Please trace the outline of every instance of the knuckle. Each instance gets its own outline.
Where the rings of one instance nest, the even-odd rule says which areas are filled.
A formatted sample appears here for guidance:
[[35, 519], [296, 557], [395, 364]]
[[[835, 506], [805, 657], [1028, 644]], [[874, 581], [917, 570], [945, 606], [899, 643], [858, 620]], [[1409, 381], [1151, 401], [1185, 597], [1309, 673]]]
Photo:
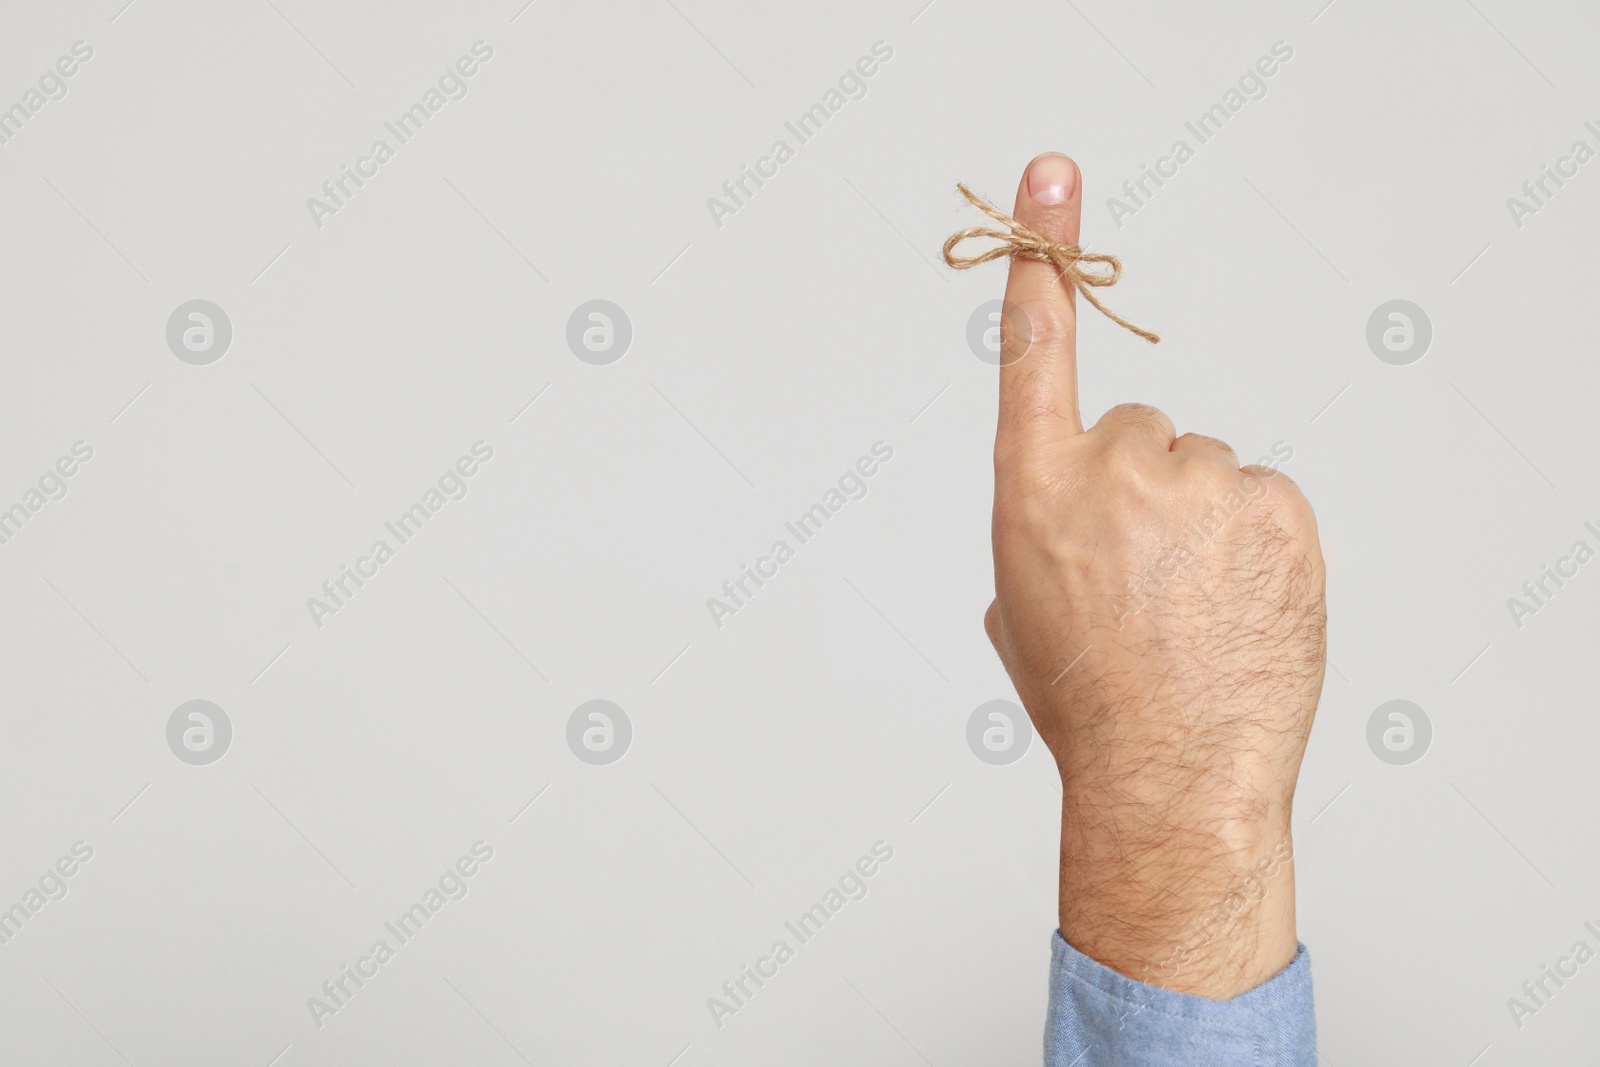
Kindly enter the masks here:
[[1235, 455], [1235, 450], [1226, 442], [1212, 436], [1191, 432], [1187, 432], [1177, 438], [1176, 443], [1186, 442], [1202, 446], [1206, 448], [1231, 455]]
[[1315, 515], [1309, 500], [1296, 482], [1277, 468], [1253, 464], [1241, 468], [1240, 472], [1246, 486], [1271, 504], [1285, 527], [1294, 531], [1315, 531]]
[[1019, 332], [1026, 335], [1017, 339], [1024, 350], [1039, 348], [1047, 352], [1057, 351], [1075, 343], [1075, 320], [1061, 308], [1048, 301], [1030, 301], [1019, 306]]
[[1164, 413], [1152, 405], [1139, 402], [1125, 402], [1114, 406], [1108, 413], [1117, 417], [1136, 421], [1142, 419], [1165, 419]]
[[1290, 477], [1278, 469], [1257, 464], [1251, 464], [1240, 468], [1240, 473], [1244, 478], [1268, 486], [1267, 491], [1280, 494], [1289, 493], [1300, 495], [1299, 487]]
[[1105, 420], [1132, 427], [1140, 427], [1159, 428], [1171, 425], [1170, 420], [1164, 412], [1151, 405], [1135, 402], [1130, 402], [1116, 405], [1106, 413]]

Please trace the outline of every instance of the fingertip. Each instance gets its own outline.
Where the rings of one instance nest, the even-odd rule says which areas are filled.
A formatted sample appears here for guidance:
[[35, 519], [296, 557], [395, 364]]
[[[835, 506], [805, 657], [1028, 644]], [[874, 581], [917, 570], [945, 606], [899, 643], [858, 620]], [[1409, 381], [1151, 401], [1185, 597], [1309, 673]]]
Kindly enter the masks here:
[[1061, 153], [1049, 152], [1036, 157], [1030, 164], [1027, 170], [1026, 190], [1033, 202], [1043, 207], [1058, 207], [1071, 199], [1078, 186], [1079, 173], [1075, 162], [1069, 157]]
[[1015, 217], [1025, 225], [1051, 240], [1072, 244], [1078, 241], [1081, 217], [1082, 176], [1079, 167], [1071, 157], [1058, 152], [1046, 152], [1030, 162], [1019, 185]]

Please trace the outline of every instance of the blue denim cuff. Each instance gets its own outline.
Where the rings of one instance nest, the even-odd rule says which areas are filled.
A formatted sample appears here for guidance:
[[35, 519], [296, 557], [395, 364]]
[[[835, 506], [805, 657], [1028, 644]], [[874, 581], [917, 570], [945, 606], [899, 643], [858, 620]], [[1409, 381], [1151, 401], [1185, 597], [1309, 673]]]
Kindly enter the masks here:
[[1072, 948], [1057, 931], [1053, 936], [1049, 1007], [1044, 1046], [1047, 1067], [1316, 1067], [1315, 1026], [1309, 957], [1304, 944], [1284, 969], [1264, 983], [1232, 999], [1221, 1001], [1175, 992], [1138, 982], [1110, 969]]

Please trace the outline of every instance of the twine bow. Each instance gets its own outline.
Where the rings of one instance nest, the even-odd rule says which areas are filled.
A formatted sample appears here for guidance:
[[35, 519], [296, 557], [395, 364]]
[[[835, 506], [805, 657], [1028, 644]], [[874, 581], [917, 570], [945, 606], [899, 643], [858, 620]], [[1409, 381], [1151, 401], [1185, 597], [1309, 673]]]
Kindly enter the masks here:
[[[943, 258], [953, 269], [964, 270], [994, 259], [1010, 257], [1049, 262], [1058, 269], [1060, 277], [1070, 282], [1095, 309], [1127, 330], [1152, 343], [1159, 343], [1159, 336], [1128, 321], [1106, 307], [1092, 292], [1093, 288], [1114, 286], [1121, 277], [1121, 262], [1113, 255], [1086, 252], [1078, 245], [1053, 242], [1004, 213], [975, 194], [964, 184], [958, 183], [957, 188], [970, 203], [1009, 229], [1000, 230], [983, 227], [971, 227], [953, 234], [943, 246]], [[954, 250], [961, 242], [973, 238], [992, 238], [1002, 242], [976, 256], [957, 256]], [[1106, 267], [1104, 271], [1085, 269], [1082, 264], [1098, 264]]]

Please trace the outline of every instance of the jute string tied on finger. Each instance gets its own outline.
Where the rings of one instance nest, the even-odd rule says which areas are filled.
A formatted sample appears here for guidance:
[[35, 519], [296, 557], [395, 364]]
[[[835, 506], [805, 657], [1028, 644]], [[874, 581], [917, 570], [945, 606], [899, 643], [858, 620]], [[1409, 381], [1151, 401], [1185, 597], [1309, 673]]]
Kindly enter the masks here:
[[[1053, 242], [999, 210], [975, 194], [964, 184], [958, 183], [957, 188], [968, 201], [1008, 229], [1000, 230], [984, 227], [971, 227], [953, 234], [943, 246], [943, 257], [951, 268], [962, 270], [999, 258], [1020, 258], [1048, 262], [1056, 267], [1064, 283], [1070, 283], [1098, 311], [1127, 330], [1152, 343], [1159, 343], [1159, 336], [1128, 321], [1106, 307], [1092, 292], [1093, 288], [1114, 286], [1121, 277], [1122, 265], [1116, 257], [1108, 254], [1085, 252], [1079, 245]], [[955, 248], [963, 241], [976, 238], [990, 238], [1001, 242], [975, 256], [955, 255]], [[1085, 268], [1085, 264], [1102, 266], [1104, 270]]]

